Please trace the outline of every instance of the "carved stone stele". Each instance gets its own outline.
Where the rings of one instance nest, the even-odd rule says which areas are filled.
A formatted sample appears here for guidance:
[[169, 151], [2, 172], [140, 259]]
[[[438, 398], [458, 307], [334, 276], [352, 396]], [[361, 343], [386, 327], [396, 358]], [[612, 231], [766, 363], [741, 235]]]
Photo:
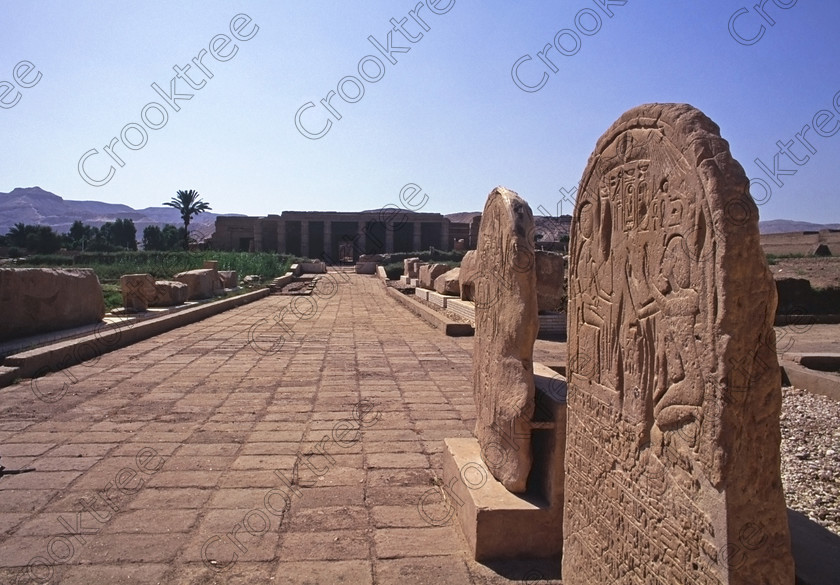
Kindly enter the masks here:
[[564, 515], [563, 582], [567, 585], [624, 584], [794, 584], [794, 575], [784, 497], [780, 477], [780, 377], [773, 326], [776, 303], [775, 286], [759, 244], [758, 211], [748, 192], [748, 180], [712, 121], [695, 108], [682, 104], [649, 104], [629, 110], [600, 138], [584, 172], [574, 213], [570, 243], [568, 413]]
[[486, 202], [478, 238], [473, 278], [476, 322], [473, 363], [474, 396], [477, 410], [475, 434], [479, 442], [483, 459], [494, 476], [512, 493], [524, 492], [532, 462], [530, 426], [534, 409], [533, 347], [538, 331], [536, 284], [533, 243], [534, 223], [531, 210], [527, 203], [513, 192], [499, 186], [491, 192]]

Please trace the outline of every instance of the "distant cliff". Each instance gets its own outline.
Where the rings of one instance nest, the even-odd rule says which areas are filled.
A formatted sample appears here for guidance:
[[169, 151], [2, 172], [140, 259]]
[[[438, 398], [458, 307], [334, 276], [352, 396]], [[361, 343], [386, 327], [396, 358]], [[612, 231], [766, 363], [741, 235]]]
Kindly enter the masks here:
[[[17, 188], [9, 193], [0, 193], [0, 234], [5, 234], [14, 225], [18, 223], [45, 225], [52, 227], [57, 233], [66, 233], [75, 220], [80, 220], [87, 225], [100, 226], [107, 222], [112, 222], [119, 218], [132, 219], [136, 227], [138, 240], [142, 237], [143, 229], [149, 225], [162, 225], [169, 223], [178, 226], [183, 225], [178, 210], [168, 207], [152, 207], [136, 210], [126, 205], [91, 201], [81, 201], [65, 200], [61, 197], [37, 187]], [[212, 235], [217, 214], [206, 212], [195, 217], [190, 224], [190, 231], [201, 240]]]

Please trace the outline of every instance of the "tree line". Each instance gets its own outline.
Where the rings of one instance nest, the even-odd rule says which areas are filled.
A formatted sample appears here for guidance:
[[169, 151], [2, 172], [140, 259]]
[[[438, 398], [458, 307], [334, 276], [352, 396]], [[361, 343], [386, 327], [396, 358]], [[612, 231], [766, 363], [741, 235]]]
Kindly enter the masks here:
[[[137, 233], [133, 220], [121, 218], [98, 227], [84, 224], [81, 220], [76, 220], [67, 233], [57, 233], [50, 226], [32, 225], [17, 223], [4, 235], [0, 235], [0, 247], [11, 247], [9, 256], [17, 256], [24, 252], [40, 254], [52, 254], [63, 248], [67, 250], [105, 252], [131, 250], [138, 250], [136, 235]], [[156, 225], [147, 226], [143, 231], [142, 245], [144, 250], [153, 251], [189, 250], [190, 239], [188, 230], [192, 217], [211, 209], [195, 190], [179, 190], [171, 200], [162, 204], [179, 210], [184, 226], [180, 227], [166, 223], [162, 228]]]
[[[137, 231], [132, 219], [118, 219], [113, 222], [107, 222], [99, 227], [85, 224], [79, 220], [75, 221], [67, 233], [59, 233], [49, 226], [16, 223], [5, 235], [0, 235], [0, 247], [7, 247], [18, 250], [10, 250], [12, 256], [20, 255], [24, 252], [34, 254], [51, 254], [63, 249], [74, 251], [109, 252], [132, 250], [138, 250]], [[153, 251], [176, 251], [185, 249], [185, 241], [189, 243], [189, 236], [184, 228], [169, 224], [163, 226], [151, 225], [144, 228], [141, 244], [144, 250]]]

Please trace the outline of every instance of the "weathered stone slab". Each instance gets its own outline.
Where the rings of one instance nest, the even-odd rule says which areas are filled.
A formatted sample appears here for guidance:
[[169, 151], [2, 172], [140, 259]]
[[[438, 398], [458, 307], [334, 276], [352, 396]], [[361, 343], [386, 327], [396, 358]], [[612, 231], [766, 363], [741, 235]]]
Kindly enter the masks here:
[[574, 213], [570, 249], [569, 304], [569, 378], [564, 525], [563, 580], [567, 585], [681, 583], [742, 585], [751, 584], [794, 584], [794, 575], [779, 467], [781, 391], [773, 325], [776, 304], [775, 287], [759, 243], [757, 207], [748, 195], [748, 180], [712, 121], [689, 105], [651, 104], [627, 112], [601, 137], [584, 173]]
[[368, 274], [368, 275], [376, 273], [377, 264], [374, 262], [357, 262], [355, 265], [355, 272], [358, 274]]
[[147, 310], [149, 305], [154, 301], [156, 294], [155, 279], [149, 274], [129, 274], [120, 276], [120, 285], [123, 301], [123, 306], [126, 310], [142, 312]]
[[299, 265], [303, 273], [310, 273], [319, 274], [327, 272], [326, 265], [323, 261], [317, 260], [307, 262], [301, 262]]
[[173, 279], [179, 282], [185, 283], [189, 288], [188, 298], [191, 300], [200, 299], [211, 298], [215, 290], [219, 288], [218, 275], [216, 270], [212, 269], [197, 269], [179, 273], [174, 275]]
[[459, 280], [460, 276], [460, 268], [456, 267], [437, 277], [434, 282], [434, 288], [437, 293], [449, 295], [460, 295], [460, 284]]
[[535, 254], [538, 311], [549, 311], [556, 312], [565, 310], [565, 306], [561, 306], [565, 295], [565, 264], [563, 256], [557, 253], [547, 251], [537, 250]]
[[534, 404], [534, 383], [532, 367], [533, 348], [538, 328], [533, 242], [534, 222], [530, 206], [514, 192], [498, 187], [491, 192], [486, 202], [477, 245], [476, 305], [475, 310], [476, 325], [473, 361], [474, 396], [477, 410], [475, 434], [481, 446], [483, 459], [495, 477], [510, 491], [516, 493], [525, 491], [532, 460], [530, 431]]
[[464, 256], [461, 261], [459, 277], [460, 279], [460, 296], [461, 300], [465, 300], [474, 301], [474, 280], [477, 273], [477, 254], [475, 250], [470, 250]]
[[154, 299], [150, 304], [152, 306], [173, 306], [183, 304], [188, 300], [189, 290], [188, 285], [182, 282], [172, 281], [156, 281], [155, 284], [156, 293]]
[[419, 279], [420, 287], [429, 290], [434, 290], [434, 282], [436, 278], [450, 270], [450, 267], [444, 264], [426, 264], [420, 266], [419, 273]]
[[219, 274], [222, 279], [222, 281], [224, 288], [236, 288], [238, 285], [238, 276], [237, 271], [231, 270], [225, 270], [223, 271], [219, 271]]
[[85, 325], [101, 321], [105, 313], [103, 294], [98, 278], [92, 269], [14, 268], [0, 268], [0, 340], [8, 339]]
[[418, 278], [418, 266], [420, 261], [419, 258], [414, 257], [404, 259], [404, 275], [409, 278]]

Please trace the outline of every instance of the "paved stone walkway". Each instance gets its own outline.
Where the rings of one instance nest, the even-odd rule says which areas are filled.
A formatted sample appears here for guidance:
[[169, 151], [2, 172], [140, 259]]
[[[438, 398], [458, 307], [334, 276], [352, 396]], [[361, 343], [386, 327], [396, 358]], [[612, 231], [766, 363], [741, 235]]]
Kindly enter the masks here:
[[0, 463], [9, 468], [36, 467], [36, 472], [0, 477], [0, 583], [112, 584], [116, 583], [483, 584], [556, 578], [558, 568], [550, 564], [516, 563], [489, 568], [473, 562], [434, 485], [441, 474], [441, 453], [444, 437], [470, 436], [475, 417], [470, 380], [472, 338], [446, 338], [389, 298], [375, 277], [346, 275], [347, 282], [330, 286], [326, 279], [312, 297], [274, 296], [133, 345], [46, 377], [0, 390]]

